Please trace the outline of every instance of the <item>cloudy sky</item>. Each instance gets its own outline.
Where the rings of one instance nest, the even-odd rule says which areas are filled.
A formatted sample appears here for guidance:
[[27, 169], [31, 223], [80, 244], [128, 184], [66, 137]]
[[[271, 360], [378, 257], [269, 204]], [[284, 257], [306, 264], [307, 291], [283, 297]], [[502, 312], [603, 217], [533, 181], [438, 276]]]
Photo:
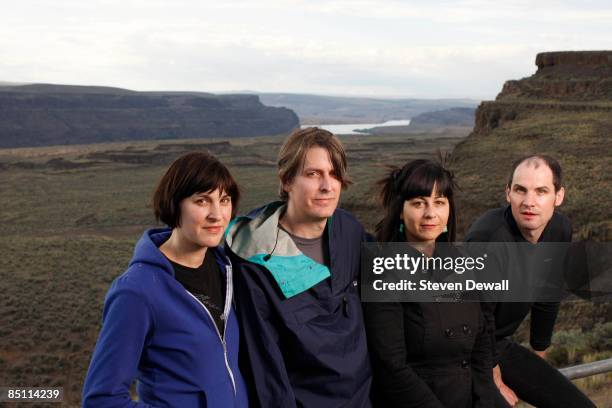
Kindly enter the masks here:
[[141, 90], [188, 90], [213, 92], [247, 90], [389, 97], [467, 97], [481, 99], [495, 98], [505, 80], [530, 76], [535, 70], [535, 56], [538, 52], [560, 50], [592, 50], [612, 48], [612, 4], [608, 1], [506, 1], [502, 3], [481, 0], [437, 1], [351, 0], [263, 0], [259, 1], [155, 0], [20, 0], [0, 0], [0, 81], [104, 85]]

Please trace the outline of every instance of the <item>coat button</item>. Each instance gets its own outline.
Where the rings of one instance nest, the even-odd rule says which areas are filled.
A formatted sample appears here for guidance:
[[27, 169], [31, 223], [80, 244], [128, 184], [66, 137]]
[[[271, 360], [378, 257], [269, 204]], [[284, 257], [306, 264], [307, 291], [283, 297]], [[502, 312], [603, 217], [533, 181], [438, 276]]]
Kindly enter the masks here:
[[453, 337], [454, 333], [453, 329], [447, 328], [444, 333], [447, 338], [449, 338]]
[[469, 368], [469, 364], [470, 365], [468, 361], [467, 360], [463, 360], [461, 363], [461, 367], [465, 369]]
[[469, 335], [470, 333], [471, 335], [471, 327], [470, 329], [469, 325], [463, 325], [463, 331], [464, 333]]

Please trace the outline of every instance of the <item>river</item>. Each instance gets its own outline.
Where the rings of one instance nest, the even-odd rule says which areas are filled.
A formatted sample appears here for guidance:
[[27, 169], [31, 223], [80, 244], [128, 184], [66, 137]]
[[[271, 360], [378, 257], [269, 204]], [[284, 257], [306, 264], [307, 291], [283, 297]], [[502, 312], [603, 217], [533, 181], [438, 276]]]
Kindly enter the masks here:
[[[406, 126], [410, 124], [410, 119], [405, 120], [392, 120], [380, 123], [370, 123], [348, 124], [328, 124], [318, 125], [318, 127], [322, 128], [331, 132], [335, 134], [341, 135], [352, 134], [367, 134], [367, 132], [357, 131], [358, 130], [370, 129], [376, 127], [401, 126]], [[305, 128], [313, 125], [302, 125], [301, 128]]]

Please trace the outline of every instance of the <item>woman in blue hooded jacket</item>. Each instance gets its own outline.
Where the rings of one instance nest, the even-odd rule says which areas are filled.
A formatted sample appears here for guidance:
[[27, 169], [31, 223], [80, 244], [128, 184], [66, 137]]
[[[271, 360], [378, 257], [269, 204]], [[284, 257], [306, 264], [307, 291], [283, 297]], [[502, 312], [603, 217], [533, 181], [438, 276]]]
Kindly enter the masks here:
[[[246, 387], [238, 368], [239, 331], [232, 303], [233, 290], [231, 263], [218, 245], [237, 206], [240, 191], [227, 168], [209, 153], [194, 152], [182, 156], [172, 164], [157, 186], [152, 202], [156, 218], [167, 224], [169, 228], [147, 230], [138, 242], [127, 270], [112, 283], [105, 300], [102, 326], [85, 381], [83, 393], [83, 407], [247, 407]], [[129, 389], [135, 378], [137, 382], [138, 403], [132, 400]]]

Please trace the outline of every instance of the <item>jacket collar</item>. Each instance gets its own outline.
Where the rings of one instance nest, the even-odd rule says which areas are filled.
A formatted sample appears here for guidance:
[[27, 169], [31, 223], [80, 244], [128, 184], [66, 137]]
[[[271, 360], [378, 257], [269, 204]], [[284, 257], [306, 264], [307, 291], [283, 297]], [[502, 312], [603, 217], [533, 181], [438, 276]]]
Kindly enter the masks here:
[[[528, 242], [524, 237], [521, 232], [512, 214], [511, 206], [509, 204], [504, 211], [504, 217], [509, 229], [511, 233], [517, 242]], [[549, 242], [558, 240], [555, 236], [554, 230], [556, 229], [554, 224], [557, 222], [558, 214], [555, 210], [553, 215], [547, 224], [539, 237], [538, 242]]]
[[286, 232], [279, 228], [279, 220], [286, 207], [285, 203], [277, 201], [260, 208], [244, 216], [236, 218], [230, 225], [226, 234], [226, 243], [233, 253], [242, 259], [262, 266], [270, 272], [285, 297], [289, 298], [305, 291], [332, 275], [327, 266], [318, 263], [305, 255], [299, 250], [291, 237]]
[[[139, 263], [143, 263], [157, 267], [167, 273], [174, 277], [175, 273], [173, 267], [167, 259], [161, 252], [159, 248], [164, 242], [168, 240], [172, 232], [171, 228], [153, 228], [145, 231], [137, 243], [131, 260], [129, 266]], [[224, 251], [222, 246], [208, 248], [207, 250], [212, 250], [218, 265], [225, 275], [229, 260]]]

